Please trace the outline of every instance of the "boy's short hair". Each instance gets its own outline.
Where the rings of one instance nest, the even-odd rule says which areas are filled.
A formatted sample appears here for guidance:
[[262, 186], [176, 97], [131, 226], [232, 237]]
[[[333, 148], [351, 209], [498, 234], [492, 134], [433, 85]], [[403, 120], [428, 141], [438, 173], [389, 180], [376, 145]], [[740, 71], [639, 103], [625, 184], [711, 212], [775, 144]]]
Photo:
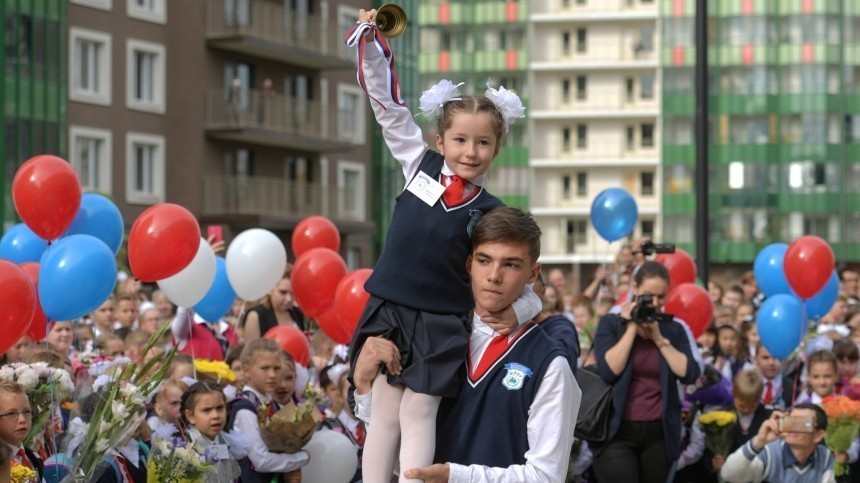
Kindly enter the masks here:
[[527, 245], [529, 249], [529, 254], [532, 263], [537, 262], [540, 255], [541, 233], [540, 228], [531, 215], [517, 208], [503, 206], [494, 209], [479, 219], [475, 227], [472, 236], [472, 245], [473, 249], [484, 243], [499, 242], [507, 242]]
[[283, 351], [274, 340], [262, 338], [257, 338], [246, 342], [246, 344], [241, 354], [240, 359], [243, 365], [252, 366], [258, 353], [263, 352], [281, 354]]
[[94, 347], [99, 350], [105, 350], [108, 342], [116, 340], [122, 341], [121, 336], [111, 333], [103, 334], [97, 337], [95, 342]]
[[751, 402], [760, 400], [762, 396], [764, 385], [762, 376], [756, 371], [751, 369], [747, 369], [738, 372], [734, 380], [732, 387], [733, 396], [744, 401]]
[[833, 353], [838, 360], [845, 359], [852, 361], [856, 361], [860, 360], [860, 350], [854, 342], [846, 338], [840, 338], [834, 342]]
[[0, 393], [17, 394], [26, 395], [26, 394], [23, 388], [19, 383], [12, 381], [8, 381], [2, 380], [0, 383]]
[[32, 353], [25, 358], [26, 362], [30, 364], [38, 362], [44, 362], [53, 368], [58, 369], [65, 369], [65, 363], [62, 356], [56, 352], [48, 350], [43, 350], [33, 353]]

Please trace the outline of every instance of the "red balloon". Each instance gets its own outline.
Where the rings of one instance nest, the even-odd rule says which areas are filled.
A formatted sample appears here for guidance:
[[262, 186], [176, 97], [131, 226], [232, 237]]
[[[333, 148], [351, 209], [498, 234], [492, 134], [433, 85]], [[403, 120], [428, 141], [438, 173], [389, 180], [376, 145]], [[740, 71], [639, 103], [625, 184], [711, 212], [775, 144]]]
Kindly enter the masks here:
[[335, 341], [342, 344], [348, 344], [351, 340], [370, 295], [364, 288], [365, 283], [372, 273], [372, 269], [359, 269], [345, 276], [337, 286], [335, 294], [335, 307], [334, 311], [339, 317], [338, 324], [328, 329], [324, 324], [323, 316], [318, 317], [317, 321], [322, 329]]
[[689, 283], [695, 283], [697, 273], [697, 269], [695, 263], [688, 253], [681, 249], [676, 249], [675, 253], [660, 254], [655, 257], [655, 261], [665, 266], [669, 272], [670, 276], [670, 292], [682, 284]]
[[687, 323], [696, 339], [703, 333], [711, 323], [713, 318], [713, 305], [707, 290], [693, 283], [683, 283], [669, 293], [664, 308], [665, 312], [670, 313]]
[[339, 283], [347, 274], [347, 268], [341, 256], [336, 252], [327, 248], [315, 248], [308, 251], [298, 258], [292, 269], [291, 282], [294, 295], [297, 302], [302, 311], [312, 318], [316, 318], [331, 309], [334, 305], [336, 289]]
[[264, 338], [273, 340], [280, 346], [282, 350], [291, 355], [296, 362], [306, 368], [310, 360], [310, 349], [308, 340], [304, 333], [298, 329], [292, 326], [279, 325], [274, 327], [267, 331]]
[[194, 216], [184, 207], [169, 203], [161, 203], [148, 208], [138, 217], [131, 229], [128, 242], [128, 255], [131, 272], [141, 282], [155, 282], [169, 277], [178, 273], [190, 264], [199, 249], [201, 235], [199, 226]]
[[68, 162], [58, 157], [50, 155], [42, 155], [31, 158], [18, 168], [12, 183], [12, 195], [15, 208], [21, 219], [35, 234], [46, 240], [55, 240], [67, 230], [73, 221], [79, 209], [82, 195], [80, 182], [76, 173]]
[[28, 329], [26, 335], [31, 338], [34, 342], [38, 342], [44, 339], [47, 334], [47, 318], [41, 306], [40, 300], [38, 298], [38, 279], [40, 267], [40, 263], [31, 262], [27, 262], [18, 266], [27, 274], [33, 286], [34, 292], [36, 296], [35, 307], [35, 311]]
[[28, 276], [25, 271], [13, 263], [5, 260], [0, 260], [0, 330], [0, 354], [4, 353], [16, 343], [27, 331], [36, 309], [36, 294]]
[[324, 333], [335, 342], [339, 344], [348, 344], [352, 337], [352, 332], [346, 326], [335, 305], [331, 309], [316, 317], [316, 322]]
[[831, 247], [827, 242], [816, 236], [807, 235], [797, 239], [790, 244], [784, 256], [783, 269], [789, 285], [798, 296], [805, 300], [815, 296], [828, 282], [834, 269], [835, 258]]
[[314, 215], [302, 219], [297, 225], [292, 234], [291, 241], [293, 251], [298, 258], [308, 251], [315, 248], [327, 248], [337, 252], [340, 248], [340, 234], [335, 224], [327, 218], [322, 216]]

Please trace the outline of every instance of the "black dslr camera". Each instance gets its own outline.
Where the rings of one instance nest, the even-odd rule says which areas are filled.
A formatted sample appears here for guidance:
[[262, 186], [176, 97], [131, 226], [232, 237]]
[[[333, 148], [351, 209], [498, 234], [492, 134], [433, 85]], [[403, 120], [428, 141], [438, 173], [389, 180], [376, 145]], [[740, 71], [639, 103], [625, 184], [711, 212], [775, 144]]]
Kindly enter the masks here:
[[641, 252], [646, 256], [650, 256], [656, 253], [675, 253], [675, 245], [667, 243], [656, 244], [650, 240], [644, 240], [641, 245]]
[[670, 322], [674, 320], [674, 315], [669, 313], [659, 312], [653, 303], [653, 296], [649, 294], [644, 294], [637, 297], [636, 304], [632, 310], [631, 315], [631, 319], [637, 323], [666, 322]]

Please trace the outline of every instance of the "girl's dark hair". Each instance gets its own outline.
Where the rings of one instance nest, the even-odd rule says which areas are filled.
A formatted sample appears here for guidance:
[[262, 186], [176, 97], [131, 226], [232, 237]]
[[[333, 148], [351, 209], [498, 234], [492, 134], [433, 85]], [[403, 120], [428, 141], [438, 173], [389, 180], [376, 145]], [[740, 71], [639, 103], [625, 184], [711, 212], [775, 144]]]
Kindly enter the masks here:
[[201, 381], [194, 384], [186, 391], [182, 395], [180, 406], [180, 417], [185, 424], [189, 424], [185, 415], [186, 411], [193, 411], [196, 405], [198, 397], [204, 394], [215, 393], [219, 393], [226, 404], [226, 397], [219, 386], [217, 384], [207, 381]]
[[670, 282], [670, 276], [667, 268], [663, 265], [655, 261], [646, 261], [639, 269], [636, 273], [634, 280], [637, 286], [641, 286], [646, 279], [659, 278], [663, 279], [668, 285]]
[[444, 136], [444, 134], [450, 126], [454, 115], [463, 112], [472, 114], [489, 113], [492, 119], [493, 129], [497, 139], [497, 146], [501, 144], [505, 129], [504, 118], [494, 102], [484, 95], [462, 95], [459, 100], [451, 100], [444, 103], [442, 112], [437, 121], [437, 131], [440, 136]]

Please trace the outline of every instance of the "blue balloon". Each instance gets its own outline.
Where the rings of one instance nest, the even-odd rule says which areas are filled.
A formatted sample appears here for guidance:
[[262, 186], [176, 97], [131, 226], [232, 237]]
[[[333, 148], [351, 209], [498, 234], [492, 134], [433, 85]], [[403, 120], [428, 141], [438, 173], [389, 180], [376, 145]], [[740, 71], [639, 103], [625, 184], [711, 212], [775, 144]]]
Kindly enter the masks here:
[[83, 316], [99, 307], [111, 294], [116, 284], [117, 270], [115, 255], [105, 243], [92, 236], [79, 234], [62, 238], [49, 247], [42, 258], [38, 286], [39, 296], [44, 312], [51, 320], [64, 321], [72, 320]]
[[638, 219], [638, 208], [634, 199], [626, 190], [619, 188], [610, 188], [601, 192], [595, 199], [591, 208], [591, 222], [595, 229], [601, 237], [610, 242], [620, 239], [631, 233]]
[[785, 359], [798, 347], [806, 332], [807, 325], [802, 316], [802, 302], [792, 295], [784, 294], [779, 294], [766, 298], [757, 315], [757, 328], [761, 341], [774, 358]]
[[786, 279], [783, 267], [783, 261], [789, 245], [782, 243], [776, 243], [764, 247], [757, 255], [755, 260], [753, 269], [755, 278], [761, 292], [768, 297], [778, 294], [791, 294], [793, 293]]
[[0, 241], [0, 258], [8, 260], [16, 264], [21, 264], [27, 262], [39, 262], [48, 245], [47, 241], [38, 237], [32, 230], [23, 223], [20, 223], [13, 226], [5, 233]]
[[84, 234], [93, 236], [103, 241], [115, 254], [119, 252], [123, 240], [124, 224], [122, 216], [119, 210], [111, 200], [100, 194], [89, 193], [82, 196], [81, 204], [78, 212], [67, 232], [67, 235]]
[[827, 283], [819, 292], [807, 301], [806, 306], [806, 314], [811, 318], [815, 320], [819, 319], [828, 313], [835, 303], [838, 297], [840, 284], [837, 273], [834, 271]]
[[209, 322], [216, 322], [222, 318], [229, 310], [237, 297], [235, 290], [231, 286], [227, 275], [225, 258], [216, 255], [216, 274], [212, 285], [207, 293], [201, 301], [193, 307], [193, 310], [205, 320]]

